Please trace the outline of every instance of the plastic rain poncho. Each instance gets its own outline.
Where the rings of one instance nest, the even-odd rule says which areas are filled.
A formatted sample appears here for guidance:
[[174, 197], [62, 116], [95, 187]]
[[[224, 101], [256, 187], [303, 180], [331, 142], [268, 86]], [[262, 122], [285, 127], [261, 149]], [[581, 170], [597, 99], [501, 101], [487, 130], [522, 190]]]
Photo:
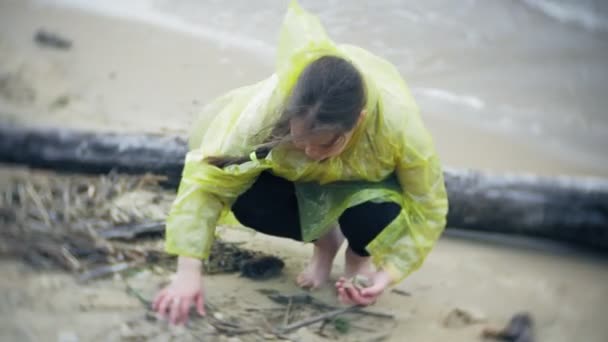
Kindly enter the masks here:
[[[375, 265], [386, 270], [396, 283], [419, 267], [444, 229], [448, 205], [441, 166], [432, 141], [419, 116], [417, 106], [397, 70], [388, 62], [358, 47], [332, 43], [318, 19], [305, 11], [294, 1], [288, 9], [280, 34], [275, 73], [259, 83], [234, 90], [208, 104], [204, 109], [190, 139], [191, 150], [187, 155], [178, 194], [167, 220], [165, 249], [168, 253], [204, 259], [209, 255], [218, 222], [230, 216], [230, 208], [238, 196], [251, 186], [261, 172], [267, 170], [276, 175], [295, 182], [304, 241], [316, 240], [330, 229], [346, 208], [368, 201], [393, 201], [403, 206], [400, 215], [366, 247]], [[258, 133], [278, 119], [281, 108], [305, 66], [323, 55], [336, 55], [351, 61], [363, 75], [367, 92], [366, 116], [357, 128], [343, 153], [323, 162], [310, 161], [304, 154], [282, 145], [275, 147], [266, 158], [258, 160], [253, 152], [260, 138]], [[251, 160], [239, 165], [228, 166], [222, 169], [206, 163], [204, 159], [209, 156], [249, 156]]]

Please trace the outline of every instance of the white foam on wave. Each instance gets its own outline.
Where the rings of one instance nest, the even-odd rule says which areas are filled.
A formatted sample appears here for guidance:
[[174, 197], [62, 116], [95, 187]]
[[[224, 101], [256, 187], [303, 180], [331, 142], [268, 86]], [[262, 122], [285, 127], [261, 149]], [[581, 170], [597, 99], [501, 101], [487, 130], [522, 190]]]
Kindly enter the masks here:
[[540, 12], [549, 17], [564, 23], [573, 24], [593, 32], [608, 32], [608, 15], [597, 10], [595, 2], [590, 1], [540, 0], [520, 0], [531, 8]]
[[[229, 32], [208, 26], [198, 25], [188, 22], [181, 18], [156, 8], [151, 0], [107, 0], [101, 1], [79, 0], [37, 0], [38, 3], [45, 5], [63, 6], [96, 13], [107, 16], [126, 19], [131, 19], [151, 24], [172, 30], [197, 36], [219, 43], [223, 47], [231, 47], [240, 48], [249, 51], [262, 58], [273, 58], [275, 47], [261, 40]], [[201, 12], [201, 16], [204, 20], [205, 14]]]
[[480, 110], [485, 108], [485, 103], [479, 98], [475, 96], [469, 95], [456, 94], [443, 89], [431, 88], [415, 88], [411, 90], [415, 93], [415, 94], [433, 98], [454, 104], [467, 106], [472, 108], [476, 110]]

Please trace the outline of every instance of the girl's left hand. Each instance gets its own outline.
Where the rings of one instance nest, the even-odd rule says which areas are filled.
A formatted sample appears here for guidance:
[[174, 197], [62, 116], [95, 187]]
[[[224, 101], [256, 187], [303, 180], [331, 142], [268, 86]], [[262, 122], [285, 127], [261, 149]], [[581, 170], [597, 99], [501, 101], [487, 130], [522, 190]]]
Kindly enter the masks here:
[[374, 273], [371, 278], [372, 285], [364, 288], [359, 288], [352, 286], [345, 286], [347, 279], [341, 276], [335, 285], [338, 292], [338, 298], [343, 304], [358, 305], [362, 305], [367, 306], [375, 303], [378, 298], [384, 291], [388, 287], [391, 282], [390, 276], [384, 271], [381, 270]]

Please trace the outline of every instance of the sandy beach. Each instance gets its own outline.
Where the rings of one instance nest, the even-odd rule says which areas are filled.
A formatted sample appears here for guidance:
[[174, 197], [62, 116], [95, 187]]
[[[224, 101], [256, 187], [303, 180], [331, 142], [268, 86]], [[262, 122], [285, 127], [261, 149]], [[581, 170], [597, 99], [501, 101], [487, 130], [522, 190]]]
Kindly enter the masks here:
[[[276, 34], [284, 6], [266, 6], [241, 27], [224, 24], [249, 5], [237, 2], [228, 10], [206, 19], [231, 34], [219, 35], [217, 30], [185, 32], [188, 26], [167, 27], [132, 18], [105, 15], [47, 1], [6, 1], [0, 2], [0, 120], [22, 124], [110, 131], [149, 132], [186, 135], [197, 113], [206, 102], [232, 88], [257, 81], [273, 71], [272, 36]], [[499, 172], [608, 177], [605, 104], [608, 69], [608, 41], [605, 30], [589, 33], [579, 28], [556, 26], [544, 16], [519, 4], [510, 9], [515, 23], [526, 24], [532, 38], [567, 37], [570, 47], [548, 41], [546, 49], [525, 46], [532, 41], [505, 39], [509, 26], [499, 22], [495, 32], [483, 31], [500, 8], [490, 4], [486, 19], [476, 17], [470, 24], [480, 29], [468, 39], [489, 44], [476, 50], [477, 67], [460, 72], [462, 66], [471, 63], [452, 38], [446, 37], [435, 51], [412, 38], [423, 29], [389, 35], [384, 41], [349, 36], [349, 24], [339, 18], [362, 17], [366, 7], [357, 2], [340, 13], [313, 0], [309, 8], [320, 11], [321, 20], [328, 19], [328, 32], [374, 50], [397, 63], [409, 81], [445, 165]], [[396, 316], [396, 325], [387, 327], [388, 341], [477, 341], [484, 325], [503, 326], [515, 312], [529, 311], [535, 320], [538, 341], [606, 341], [608, 334], [605, 318], [608, 313], [608, 258], [552, 242], [452, 232], [442, 238], [422, 268], [396, 288], [411, 293], [410, 297], [387, 292], [374, 308]], [[121, 283], [110, 279], [88, 286], [78, 285], [70, 275], [56, 272], [37, 273], [18, 261], [1, 259], [0, 264], [0, 341], [70, 340], [65, 337], [76, 336], [78, 341], [119, 341], [122, 322], [141, 314], [141, 307], [125, 298], [125, 305], [102, 311], [81, 311], [82, 299], [97, 291], [109, 296], [125, 296]], [[258, 283], [235, 276], [206, 277], [207, 295], [212, 302], [227, 303], [226, 312], [237, 312], [242, 308], [269, 305], [255, 289], [273, 288], [292, 293], [298, 291], [292, 280], [307, 262], [311, 246], [226, 229], [221, 236], [282, 257], [287, 267], [279, 279]], [[442, 321], [453, 308], [471, 308], [484, 314], [485, 323], [447, 329]], [[159, 10], [182, 15], [186, 22], [219, 4], [194, 5], [186, 1], [172, 7], [161, 1]], [[38, 46], [32, 39], [40, 28], [69, 39], [73, 43], [69, 51]], [[433, 21], [429, 13], [441, 13], [434, 1], [428, 13], [414, 5], [401, 10], [401, 20]], [[167, 277], [155, 274], [142, 277], [146, 293], [152, 294]], [[337, 304], [331, 286], [314, 293], [326, 302]], [[345, 341], [369, 340], [375, 336], [362, 332], [340, 338]], [[529, 111], [512, 112], [517, 106], [556, 114], [536, 117]], [[411, 40], [411, 51], [386, 49]], [[426, 31], [438, 38], [444, 32], [429, 24]], [[230, 39], [246, 30], [250, 35], [242, 42]], [[339, 277], [343, 261], [339, 257], [332, 277]], [[562, 110], [581, 114], [561, 121]], [[301, 341], [322, 340], [303, 331]], [[14, 171], [1, 173], [3, 187]], [[389, 30], [392, 16], [376, 30]], [[471, 18], [456, 11], [454, 22]], [[488, 117], [499, 108], [504, 116]], [[501, 82], [516, 73], [518, 80]], [[543, 67], [535, 58], [548, 60]], [[506, 48], [497, 48], [504, 37]], [[546, 92], [534, 95], [542, 87]], [[578, 83], [585, 76], [589, 82]]]

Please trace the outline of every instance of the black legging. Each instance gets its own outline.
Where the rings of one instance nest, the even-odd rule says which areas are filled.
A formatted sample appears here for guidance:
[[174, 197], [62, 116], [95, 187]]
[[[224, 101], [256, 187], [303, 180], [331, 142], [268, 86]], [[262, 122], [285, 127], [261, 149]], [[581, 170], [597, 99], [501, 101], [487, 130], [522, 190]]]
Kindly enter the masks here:
[[[231, 209], [236, 218], [243, 224], [259, 232], [273, 236], [290, 238], [298, 241], [302, 241], [297, 200], [294, 183], [274, 175], [268, 172], [264, 172], [260, 175], [251, 188], [238, 197]], [[361, 256], [370, 256], [365, 248], [375, 237], [399, 215], [401, 208], [398, 204], [391, 202], [376, 203], [372, 202], [366, 202], [345, 210], [338, 220], [342, 232], [347, 240], [352, 251]]]

